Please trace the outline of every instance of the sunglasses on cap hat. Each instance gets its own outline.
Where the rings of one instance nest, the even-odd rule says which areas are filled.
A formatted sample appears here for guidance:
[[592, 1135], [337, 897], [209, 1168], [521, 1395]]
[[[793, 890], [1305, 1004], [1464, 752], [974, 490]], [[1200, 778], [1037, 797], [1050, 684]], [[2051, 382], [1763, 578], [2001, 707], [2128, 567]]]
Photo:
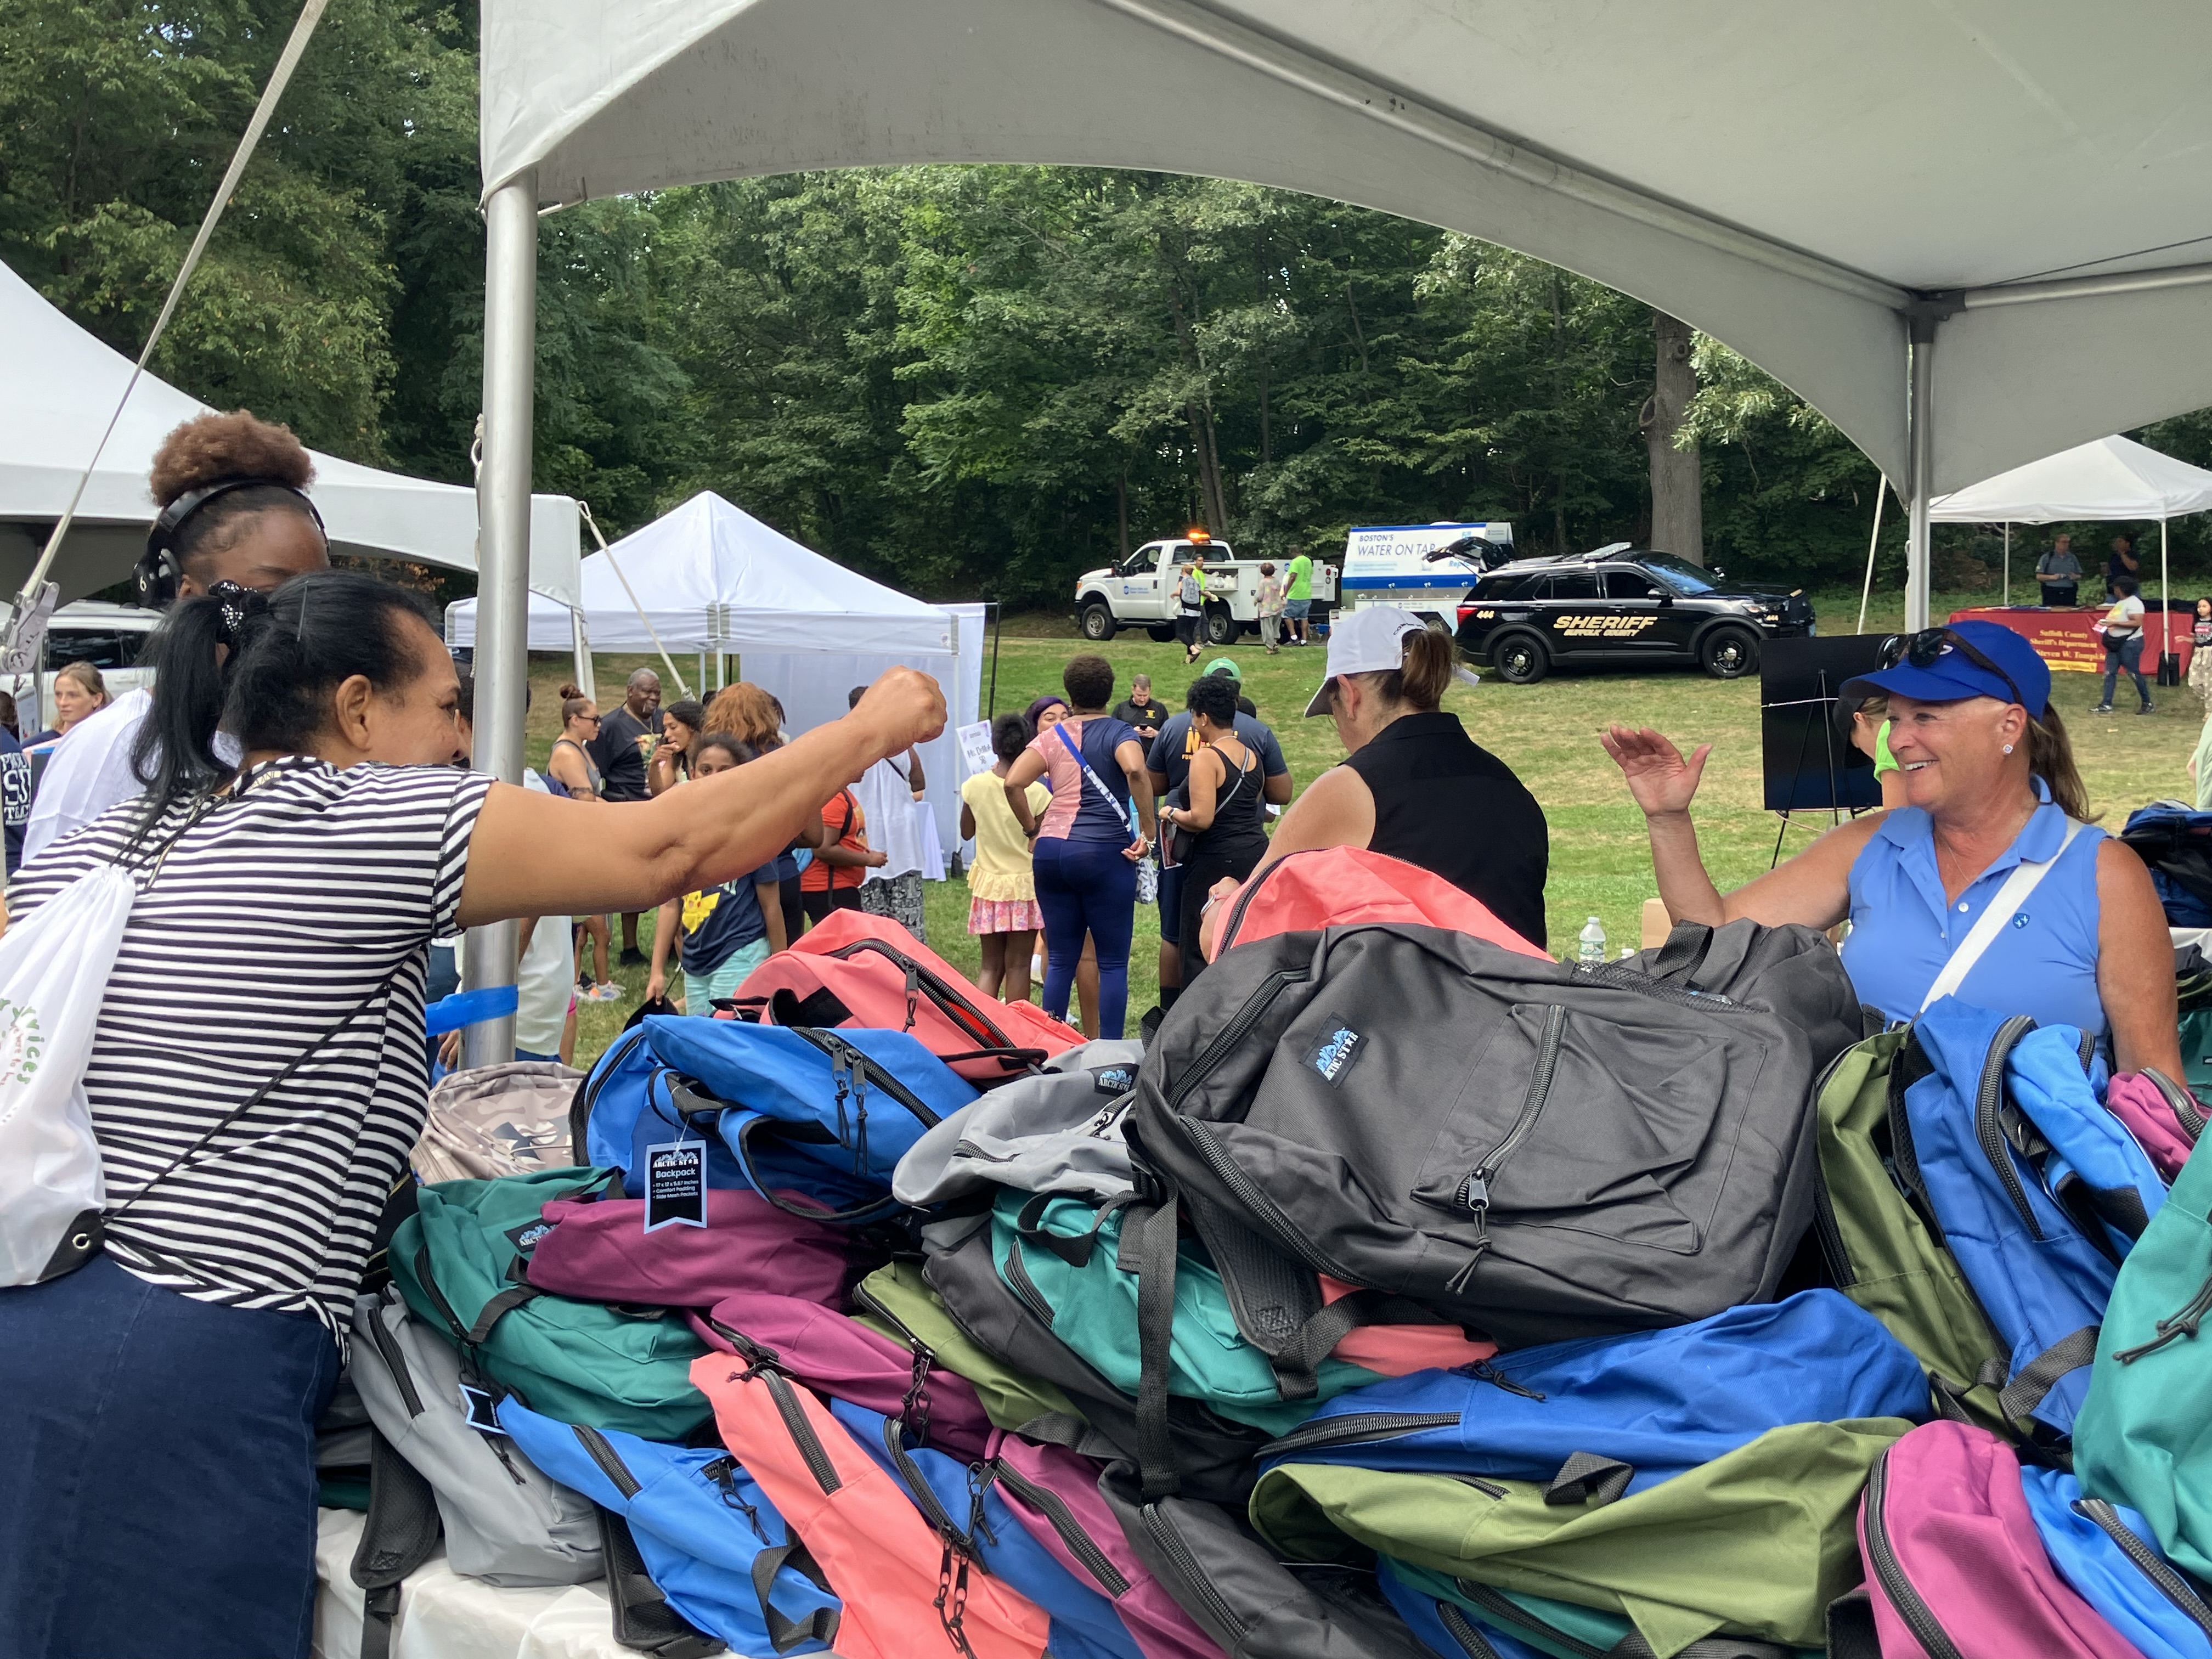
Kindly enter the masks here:
[[1955, 649], [1972, 665], [2000, 678], [2012, 693], [2012, 701], [2024, 707], [2033, 707], [2008, 673], [1984, 653], [1949, 627], [1938, 626], [1886, 640], [1881, 652], [1884, 669], [1905, 664], [1923, 670], [1935, 668], [1947, 652]]

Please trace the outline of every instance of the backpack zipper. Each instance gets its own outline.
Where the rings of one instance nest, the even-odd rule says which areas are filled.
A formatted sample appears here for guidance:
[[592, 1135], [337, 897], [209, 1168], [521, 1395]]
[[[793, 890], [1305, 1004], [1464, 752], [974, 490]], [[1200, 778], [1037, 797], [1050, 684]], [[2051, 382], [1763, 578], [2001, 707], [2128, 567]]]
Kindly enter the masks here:
[[1448, 1634], [1462, 1647], [1468, 1659], [1498, 1659], [1498, 1651], [1472, 1623], [1458, 1606], [1449, 1601], [1437, 1599], [1434, 1604], [1438, 1619]]
[[1231, 1158], [1204, 1121], [1187, 1116], [1176, 1119], [1214, 1174], [1233, 1194], [1249, 1213], [1262, 1221], [1282, 1245], [1315, 1271], [1346, 1283], [1360, 1284], [1358, 1275], [1328, 1259], [1303, 1231], [1295, 1226], [1279, 1206]]
[[2162, 1096], [2192, 1146], [2201, 1139], [2205, 1125], [2205, 1119], [2197, 1101], [2190, 1091], [2178, 1085], [2154, 1068], [2145, 1067], [2140, 1075], [2148, 1079]]
[[1167, 1097], [1169, 1108], [1177, 1108], [1261, 1019], [1283, 990], [1290, 985], [1306, 981], [1311, 975], [1309, 969], [1279, 969], [1271, 974], [1210, 1042]]
[[1246, 911], [1261, 887], [1267, 879], [1273, 870], [1288, 861], [1286, 858], [1261, 870], [1257, 876], [1245, 884], [1223, 927], [1216, 945], [1217, 957], [1235, 945]]
[[699, 1475], [716, 1486], [720, 1501], [726, 1506], [741, 1513], [757, 1540], [763, 1546], [771, 1546], [773, 1542], [763, 1528], [756, 1508], [744, 1501], [737, 1491], [736, 1480], [740, 1466], [734, 1455], [726, 1455], [701, 1468]]
[[789, 1382], [777, 1371], [768, 1370], [758, 1372], [786, 1428], [822, 1492], [826, 1496], [841, 1490], [842, 1483], [832, 1462], [806, 1416]]
[[386, 1364], [399, 1389], [410, 1418], [420, 1417], [425, 1409], [398, 1341], [386, 1328], [382, 1316], [383, 1310], [380, 1306], [369, 1322], [372, 1343]]
[[1960, 1653], [1911, 1583], [1897, 1557], [1887, 1529], [1885, 1510], [1889, 1451], [1886, 1449], [1871, 1468], [1862, 1513], [1865, 1528], [1867, 1559], [1877, 1584], [1930, 1659], [1963, 1659]]
[[[942, 1119], [900, 1080], [861, 1050], [830, 1031], [811, 1027], [783, 1028], [794, 1031], [832, 1059], [844, 1058], [848, 1070], [896, 1101], [927, 1127], [934, 1127]], [[860, 1113], [865, 1121], [865, 1107]]]
[[1154, 1502], [1144, 1504], [1141, 1511], [1142, 1522], [1147, 1534], [1170, 1562], [1188, 1591], [1203, 1603], [1217, 1623], [1217, 1629], [1234, 1633], [1231, 1646], [1242, 1640], [1249, 1626], [1227, 1603], [1190, 1550]]
[[641, 1483], [635, 1479], [612, 1445], [598, 1430], [586, 1425], [572, 1425], [575, 1437], [601, 1471], [614, 1485], [625, 1500], [634, 1498], [641, 1489]]
[[[593, 1073], [579, 1085], [580, 1099], [571, 1109], [572, 1155], [580, 1163], [588, 1163], [584, 1142], [588, 1134], [591, 1117], [605, 1083], [627, 1056], [629, 1050], [646, 1039], [642, 1024], [622, 1036], [602, 1056]], [[648, 1079], [648, 1106], [650, 1103], [650, 1082]]]
[[996, 1465], [996, 1480], [1035, 1510], [1043, 1514], [1072, 1555], [1077, 1559], [1109, 1598], [1117, 1600], [1127, 1594], [1132, 1586], [1073, 1514], [1072, 1509], [1060, 1495], [1033, 1482], [1000, 1459]]
[[1306, 1425], [1263, 1446], [1254, 1455], [1257, 1461], [1285, 1457], [1321, 1448], [1392, 1439], [1431, 1429], [1458, 1425], [1462, 1419], [1458, 1413], [1347, 1413], [1322, 1422]]
[[943, 1542], [964, 1558], [977, 1559], [975, 1540], [971, 1534], [962, 1529], [953, 1520], [905, 1447], [902, 1426], [896, 1417], [884, 1417], [882, 1435], [884, 1449], [924, 1519]]
[[1619, 969], [1612, 964], [1573, 963], [1572, 976], [1576, 981], [1597, 982], [1612, 988], [1626, 990], [1680, 1006], [1736, 1011], [1748, 1006], [1717, 992], [1690, 991], [1659, 983], [1637, 970]]
[[2085, 1498], [2075, 1501], [2071, 1507], [2104, 1532], [2173, 1606], [2209, 1637], [2212, 1637], [2212, 1607], [2144, 1540], [2121, 1520], [2113, 1506], [2104, 1500]]
[[1491, 1586], [1464, 1579], [1454, 1580], [1460, 1593], [1490, 1616], [1519, 1632], [1535, 1636], [1555, 1647], [1565, 1649], [1576, 1659], [1607, 1659], [1617, 1650], [1601, 1648], [1547, 1624]]
[[969, 1025], [967, 1035], [988, 1046], [1007, 1048], [1016, 1048], [1011, 1038], [947, 981], [913, 957], [879, 940], [864, 939], [826, 953], [830, 959], [846, 961], [862, 952], [881, 953], [912, 978], [916, 988], [923, 992], [954, 1022]]
[[[1528, 1138], [1545, 1107], [1555, 1073], [1567, 1012], [1562, 1005], [1552, 1005], [1547, 1010], [1540, 1037], [1537, 1060], [1521, 1111], [1505, 1137], [1464, 1180], [1455, 1195], [1455, 1204], [1474, 1214], [1477, 1232], [1477, 1260], [1487, 1249], [1487, 1215], [1491, 1202], [1490, 1182], [1496, 1179], [1507, 1159]], [[1455, 1282], [1466, 1279], [1474, 1264], [1470, 1263], [1457, 1277]]]
[[1010, 1287], [1029, 1311], [1049, 1329], [1054, 1324], [1054, 1312], [1026, 1270], [1018, 1239], [1010, 1242], [1006, 1267], [1006, 1278]]
[[2030, 1016], [2016, 1016], [2002, 1023], [1991, 1043], [1978, 1084], [1974, 1112], [1975, 1135], [1985, 1157], [2003, 1185], [2010, 1202], [2034, 1242], [2045, 1242], [2045, 1236], [2039, 1226], [2010, 1155], [2010, 1147], [1999, 1119], [2004, 1092], [2004, 1072], [2010, 1055], [2022, 1037], [2035, 1028], [2036, 1023]]

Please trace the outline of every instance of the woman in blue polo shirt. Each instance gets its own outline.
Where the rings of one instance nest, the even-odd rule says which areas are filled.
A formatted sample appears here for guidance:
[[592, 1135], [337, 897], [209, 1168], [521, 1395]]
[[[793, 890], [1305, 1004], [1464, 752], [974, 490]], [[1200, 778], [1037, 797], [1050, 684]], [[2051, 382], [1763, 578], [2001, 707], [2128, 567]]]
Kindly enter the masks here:
[[1657, 732], [1614, 726], [1602, 738], [1647, 819], [1661, 897], [1672, 917], [1717, 924], [1740, 918], [1826, 929], [1848, 918], [1853, 925], [1842, 955], [1860, 998], [1893, 1021], [1911, 1019], [1944, 991], [1979, 1007], [2098, 1033], [2119, 1070], [2153, 1066], [2181, 1078], [2171, 947], [2165, 917], [2141, 859], [2093, 827], [2063, 722], [2049, 703], [2050, 671], [2023, 638], [1992, 623], [1966, 622], [1897, 640], [1889, 668], [1844, 683], [1843, 698], [1887, 696], [1890, 749], [1903, 774], [1908, 805], [1863, 816], [1827, 833], [1803, 853], [1723, 897], [1704, 870], [1689, 811], [1711, 744], [1687, 757]]
[[[733, 996], [738, 985], [774, 951], [786, 948], [778, 864], [774, 861], [719, 886], [684, 895], [661, 906], [656, 921], [647, 1002], [659, 999], [665, 990], [671, 943], [679, 939], [686, 1013], [711, 1017], [714, 998]], [[689, 750], [692, 779], [702, 779], [731, 769], [756, 757], [746, 744], [729, 734], [714, 733], [693, 740]]]

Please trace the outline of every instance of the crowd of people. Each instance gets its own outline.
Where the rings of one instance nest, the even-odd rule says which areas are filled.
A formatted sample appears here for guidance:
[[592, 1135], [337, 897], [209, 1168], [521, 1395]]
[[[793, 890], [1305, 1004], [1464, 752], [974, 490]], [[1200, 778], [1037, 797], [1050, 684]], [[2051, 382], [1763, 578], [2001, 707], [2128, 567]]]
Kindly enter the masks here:
[[[424, 1113], [426, 1006], [456, 965], [427, 947], [484, 923], [520, 921], [518, 1050], [533, 1060], [570, 1057], [577, 997], [605, 997], [622, 963], [647, 969], [647, 999], [707, 1013], [770, 953], [839, 909], [871, 908], [922, 932], [921, 882], [936, 856], [919, 750], [947, 720], [937, 683], [903, 668], [851, 692], [847, 714], [793, 737], [775, 697], [749, 683], [663, 706], [659, 678], [641, 669], [612, 709], [567, 685], [547, 764], [517, 788], [469, 769], [473, 691], [413, 593], [330, 565], [307, 454], [289, 432], [238, 414], [189, 422], [164, 445], [149, 483], [161, 510], [141, 576], [167, 611], [150, 645], [156, 689], [109, 701], [96, 672], [64, 673], [46, 773], [10, 840], [14, 919], [29, 923], [85, 873], [119, 865], [137, 883], [82, 1081], [108, 1183], [100, 1247], [72, 1271], [0, 1295], [0, 1619], [23, 1652], [106, 1652], [153, 1606], [180, 1650], [299, 1651], [314, 1587], [313, 1427], [332, 1389], [355, 1289]], [[1346, 757], [1297, 791], [1280, 745], [1224, 656], [1167, 702], [1093, 653], [1065, 664], [1060, 690], [992, 724], [993, 764], [959, 789], [982, 990], [1025, 1000], [1040, 935], [1044, 1010], [1107, 1037], [1125, 1035], [1136, 905], [1158, 902], [1162, 1009], [1201, 984], [1220, 907], [1256, 872], [1308, 848], [1365, 848], [1435, 872], [1541, 948], [1550, 830], [1537, 797], [1442, 704], [1460, 669], [1451, 639], [1404, 611], [1378, 607], [1338, 617], [1303, 718], [1329, 720]], [[1690, 811], [1707, 758], [1650, 729], [1614, 726], [1601, 738], [1646, 819], [1661, 898], [1677, 920], [1850, 924], [1842, 959], [1865, 1002], [1905, 1020], [1944, 993], [2100, 1034], [2115, 1066], [2182, 1072], [2166, 922], [2144, 866], [2094, 826], [2044, 662], [2008, 629], [1967, 622], [1902, 639], [1890, 665], [1846, 685], [1892, 808], [1841, 826], [1757, 881], [1723, 895], [1704, 866]], [[1309, 644], [1311, 561], [1297, 550], [1262, 594], [1268, 651]], [[2040, 882], [1995, 951], [1982, 926], [2027, 869]], [[2132, 568], [2112, 571], [2108, 629], [2141, 626]]]

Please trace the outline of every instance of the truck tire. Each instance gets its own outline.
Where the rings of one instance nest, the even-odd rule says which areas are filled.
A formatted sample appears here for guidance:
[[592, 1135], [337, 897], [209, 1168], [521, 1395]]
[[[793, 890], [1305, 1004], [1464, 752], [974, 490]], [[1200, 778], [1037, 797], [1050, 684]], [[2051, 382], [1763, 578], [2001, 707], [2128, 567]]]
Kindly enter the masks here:
[[1759, 638], [1752, 629], [1730, 623], [1711, 629], [1700, 642], [1699, 659], [1705, 672], [1714, 678], [1726, 680], [1738, 678], [1757, 671], [1759, 660]]
[[1231, 645], [1243, 631], [1228, 606], [1212, 604], [1206, 608], [1204, 617], [1203, 631], [1206, 643], [1217, 647]]
[[1084, 638], [1095, 642], [1107, 642], [1114, 637], [1117, 626], [1116, 620], [1109, 605], [1103, 600], [1093, 599], [1085, 603], [1079, 614], [1079, 629]]
[[1534, 684], [1546, 677], [1550, 666], [1549, 653], [1542, 641], [1532, 633], [1515, 630], [1492, 642], [1489, 653], [1492, 664], [1499, 678], [1506, 683], [1521, 685]]

